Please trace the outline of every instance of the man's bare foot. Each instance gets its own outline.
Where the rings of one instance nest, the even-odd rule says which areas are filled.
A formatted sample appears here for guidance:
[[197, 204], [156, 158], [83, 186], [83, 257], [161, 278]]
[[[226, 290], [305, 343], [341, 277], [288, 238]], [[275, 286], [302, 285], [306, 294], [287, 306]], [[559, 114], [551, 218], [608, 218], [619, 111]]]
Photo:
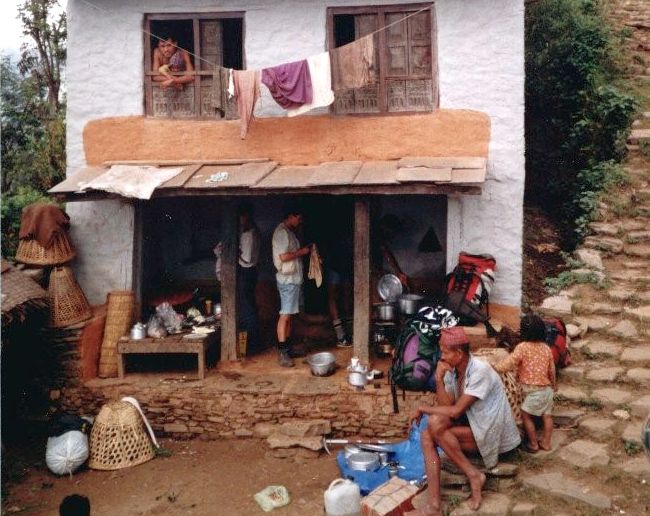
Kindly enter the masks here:
[[469, 478], [470, 485], [471, 489], [471, 496], [467, 503], [468, 507], [475, 512], [480, 507], [482, 500], [482, 495], [481, 491], [486, 482], [486, 478], [485, 474], [479, 472], [477, 476]]
[[545, 441], [539, 441], [539, 448], [544, 451], [550, 451], [552, 448], [552, 446], [550, 442], [548, 443], [543, 442]]
[[427, 505], [418, 509], [404, 513], [405, 516], [442, 516], [442, 512], [440, 508], [437, 508], [432, 505], [428, 504]]

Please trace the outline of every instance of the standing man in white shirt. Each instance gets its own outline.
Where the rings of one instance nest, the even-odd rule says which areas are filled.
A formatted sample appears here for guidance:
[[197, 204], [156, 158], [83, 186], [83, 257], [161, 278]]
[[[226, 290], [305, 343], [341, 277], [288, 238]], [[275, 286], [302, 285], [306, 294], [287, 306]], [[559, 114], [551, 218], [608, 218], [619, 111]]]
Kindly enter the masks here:
[[272, 241], [273, 262], [277, 271], [276, 278], [281, 304], [277, 326], [277, 334], [279, 350], [279, 364], [284, 367], [293, 367], [294, 364], [292, 358], [301, 356], [292, 349], [290, 340], [292, 316], [299, 313], [299, 308], [303, 278], [303, 267], [302, 258], [310, 253], [310, 246], [301, 247], [294, 231], [302, 224], [303, 218], [301, 210], [295, 206], [290, 206], [284, 209], [283, 220], [276, 228], [273, 234]]
[[258, 276], [257, 266], [260, 252], [260, 233], [254, 222], [252, 206], [248, 203], [242, 203], [239, 208], [239, 254], [237, 271], [238, 275], [237, 283], [240, 306], [239, 315], [241, 328], [247, 332], [249, 349], [256, 349], [259, 345], [259, 331], [256, 298], [255, 294]]

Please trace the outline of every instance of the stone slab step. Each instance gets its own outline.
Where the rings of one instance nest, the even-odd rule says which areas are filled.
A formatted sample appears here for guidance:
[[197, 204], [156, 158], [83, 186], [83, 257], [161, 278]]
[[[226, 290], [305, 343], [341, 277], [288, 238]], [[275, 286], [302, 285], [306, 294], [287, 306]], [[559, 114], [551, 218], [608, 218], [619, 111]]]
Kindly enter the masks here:
[[538, 473], [522, 479], [524, 485], [541, 491], [552, 496], [558, 497], [571, 503], [579, 502], [600, 509], [605, 510], [611, 508], [611, 502], [610, 498], [591, 487], [563, 474], [559, 472], [553, 472], [551, 473]]
[[650, 140], [650, 129], [635, 129], [631, 131], [627, 141], [630, 144], [639, 144], [640, 141]]

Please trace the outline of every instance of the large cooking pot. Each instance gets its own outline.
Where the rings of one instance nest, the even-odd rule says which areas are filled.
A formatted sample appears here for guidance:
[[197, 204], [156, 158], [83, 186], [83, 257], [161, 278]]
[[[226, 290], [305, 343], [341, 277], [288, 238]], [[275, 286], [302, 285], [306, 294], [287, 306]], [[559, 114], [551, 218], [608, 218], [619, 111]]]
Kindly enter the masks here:
[[379, 468], [380, 464], [379, 456], [377, 453], [367, 452], [358, 452], [350, 455], [347, 460], [349, 467], [354, 470], [361, 471], [374, 471]]
[[375, 308], [376, 318], [381, 321], [393, 321], [396, 317], [396, 307], [395, 303], [387, 302], [382, 303], [378, 303], [374, 305]]
[[319, 352], [308, 357], [307, 362], [310, 366], [311, 372], [314, 376], [328, 376], [334, 373], [336, 366], [336, 358], [334, 354], [330, 352]]
[[416, 314], [420, 307], [424, 298], [423, 296], [415, 294], [403, 294], [398, 297], [398, 305], [401, 313], [405, 315], [412, 315]]

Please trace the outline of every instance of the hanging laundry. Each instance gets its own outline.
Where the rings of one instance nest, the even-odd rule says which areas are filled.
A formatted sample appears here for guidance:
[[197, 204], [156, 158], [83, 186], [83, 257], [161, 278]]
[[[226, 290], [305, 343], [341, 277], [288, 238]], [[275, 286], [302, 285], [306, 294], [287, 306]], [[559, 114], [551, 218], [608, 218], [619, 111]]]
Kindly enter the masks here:
[[308, 67], [312, 85], [312, 102], [306, 103], [299, 107], [288, 110], [288, 116], [291, 117], [299, 115], [316, 108], [328, 106], [334, 101], [334, 94], [331, 87], [331, 78], [330, 57], [329, 52], [324, 52], [307, 58]]
[[262, 81], [268, 88], [275, 101], [284, 109], [296, 108], [312, 101], [312, 83], [307, 60], [302, 60], [294, 62], [282, 64], [271, 68], [266, 68], [262, 70]]
[[335, 91], [339, 91], [362, 87], [366, 86], [375, 80], [375, 52], [373, 35], [368, 35], [353, 42], [330, 51], [332, 87]]
[[226, 117], [226, 113], [228, 106], [228, 88], [229, 84], [230, 70], [216, 64], [213, 73], [211, 91], [212, 107], [221, 112], [222, 117]]
[[312, 244], [310, 253], [310, 257], [308, 273], [308, 279], [312, 279], [316, 282], [316, 287], [319, 288], [322, 284], [323, 275], [322, 272], [322, 260], [319, 254], [316, 244]]
[[240, 138], [245, 139], [250, 123], [252, 119], [256, 103], [259, 97], [259, 90], [260, 72], [257, 70], [233, 70], [233, 79], [241, 127], [240, 132]]

